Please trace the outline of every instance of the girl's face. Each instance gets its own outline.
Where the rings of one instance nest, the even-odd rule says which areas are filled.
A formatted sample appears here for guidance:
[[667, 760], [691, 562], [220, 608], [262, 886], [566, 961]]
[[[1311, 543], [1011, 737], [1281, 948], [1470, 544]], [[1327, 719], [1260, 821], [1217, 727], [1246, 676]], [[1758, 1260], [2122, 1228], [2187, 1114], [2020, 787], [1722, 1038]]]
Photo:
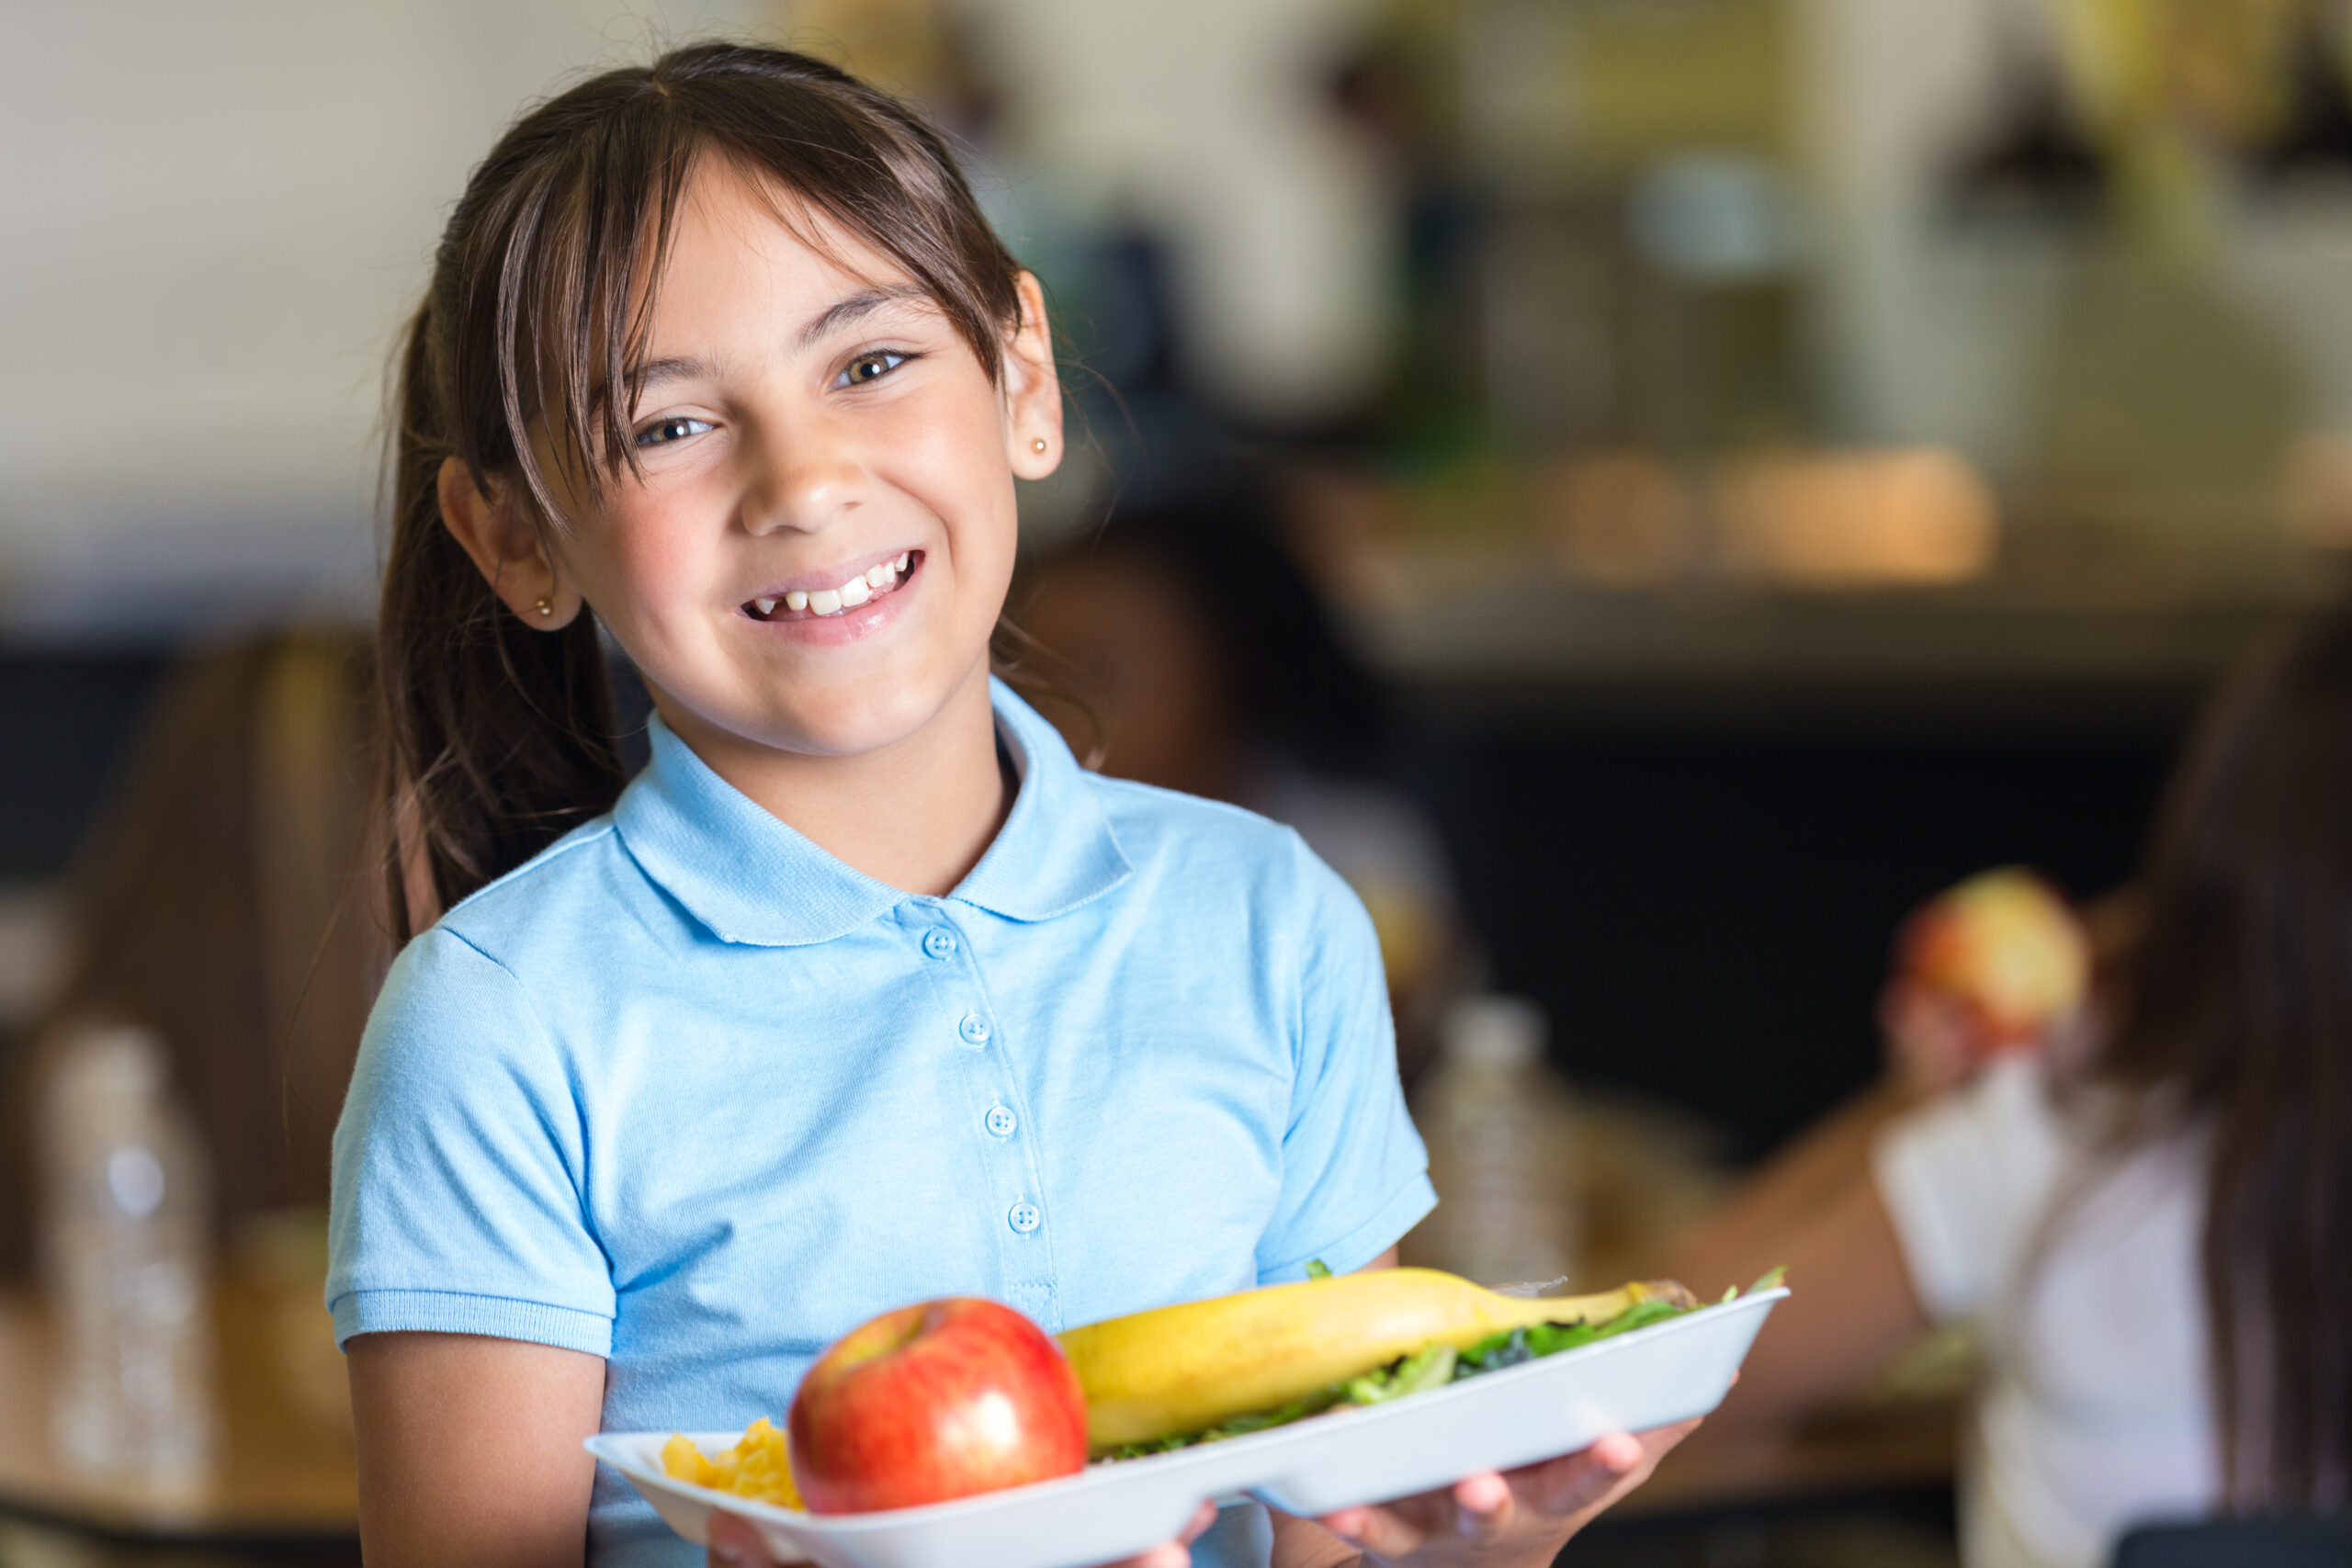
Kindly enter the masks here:
[[650, 328], [644, 390], [628, 422], [642, 472], [615, 474], [596, 507], [563, 494], [573, 529], [548, 539], [559, 579], [595, 610], [645, 677], [666, 720], [695, 747], [841, 756], [875, 752], [914, 735], [961, 696], [984, 702], [989, 641], [1006, 593], [1017, 544], [1013, 476], [1043, 477], [1059, 458], [1059, 400], [1037, 285], [1023, 275], [1023, 323], [1006, 339], [1001, 384], [993, 384], [951, 321], [890, 261], [836, 230], [822, 231], [831, 256], [801, 241], [777, 219], [774, 196], [721, 159], [707, 160], [685, 192]]

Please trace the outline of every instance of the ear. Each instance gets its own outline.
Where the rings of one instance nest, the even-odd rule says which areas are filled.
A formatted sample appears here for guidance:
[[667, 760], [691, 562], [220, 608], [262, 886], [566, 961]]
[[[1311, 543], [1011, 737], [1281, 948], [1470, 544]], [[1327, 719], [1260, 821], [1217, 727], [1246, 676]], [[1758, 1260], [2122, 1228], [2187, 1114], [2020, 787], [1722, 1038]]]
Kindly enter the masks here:
[[1059, 467], [1064, 450], [1062, 402], [1041, 287], [1034, 275], [1023, 270], [1015, 280], [1022, 313], [1018, 325], [1007, 337], [1003, 359], [1003, 391], [1007, 416], [1004, 423], [1008, 461], [1016, 478], [1044, 479]]
[[542, 540], [504, 483], [493, 478], [488, 494], [477, 488], [464, 460], [453, 457], [443, 463], [436, 482], [443, 524], [469, 555], [498, 597], [521, 622], [534, 629], [552, 631], [570, 625], [583, 603], [577, 592], [562, 584]]

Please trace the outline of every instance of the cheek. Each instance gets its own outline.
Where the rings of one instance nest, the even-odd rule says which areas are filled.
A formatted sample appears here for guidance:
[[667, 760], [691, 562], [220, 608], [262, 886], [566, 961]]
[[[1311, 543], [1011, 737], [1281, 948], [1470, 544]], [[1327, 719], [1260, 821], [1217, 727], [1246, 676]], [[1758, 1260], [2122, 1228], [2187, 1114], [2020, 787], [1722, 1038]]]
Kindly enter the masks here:
[[589, 596], [607, 623], [626, 624], [662, 619], [668, 612], [705, 609], [714, 568], [706, 531], [686, 526], [679, 507], [643, 505], [622, 510], [597, 521], [593, 535], [582, 542], [593, 559], [582, 561]]
[[1017, 509], [1012, 479], [1003, 454], [1001, 434], [989, 404], [980, 415], [925, 422], [895, 448], [900, 483], [945, 525], [958, 592], [987, 600], [986, 613], [992, 622], [1009, 586], [1018, 537]]

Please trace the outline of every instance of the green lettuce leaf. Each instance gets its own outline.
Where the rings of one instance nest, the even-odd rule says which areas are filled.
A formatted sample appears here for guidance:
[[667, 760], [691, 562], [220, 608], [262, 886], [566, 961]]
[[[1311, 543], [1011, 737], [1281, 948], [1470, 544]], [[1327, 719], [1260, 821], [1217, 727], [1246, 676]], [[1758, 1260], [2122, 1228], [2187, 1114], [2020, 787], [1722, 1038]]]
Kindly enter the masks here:
[[1460, 1356], [1453, 1376], [1458, 1380], [1522, 1363], [1643, 1327], [1677, 1315], [1685, 1310], [1668, 1301], [1657, 1297], [1635, 1304], [1600, 1324], [1583, 1322], [1543, 1324], [1502, 1332], [1477, 1342]]
[[1347, 1381], [1343, 1386], [1346, 1403], [1359, 1406], [1374, 1404], [1446, 1384], [1453, 1377], [1458, 1354], [1452, 1346], [1434, 1342], [1413, 1354], [1385, 1367]]
[[1344, 1388], [1337, 1385], [1270, 1411], [1242, 1416], [1196, 1433], [1173, 1436], [1117, 1447], [1107, 1457], [1124, 1459], [1172, 1451], [1204, 1443], [1218, 1441], [1290, 1424], [1329, 1408], [1344, 1397]]

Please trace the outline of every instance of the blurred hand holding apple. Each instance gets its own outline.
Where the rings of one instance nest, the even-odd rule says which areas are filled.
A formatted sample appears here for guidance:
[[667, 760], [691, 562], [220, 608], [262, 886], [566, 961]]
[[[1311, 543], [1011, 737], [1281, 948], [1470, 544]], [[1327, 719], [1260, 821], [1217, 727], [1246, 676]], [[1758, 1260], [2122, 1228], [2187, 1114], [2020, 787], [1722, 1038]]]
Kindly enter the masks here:
[[1897, 1076], [1917, 1090], [1931, 1092], [1955, 1086], [2001, 1053], [2037, 1048], [2079, 1014], [2087, 995], [2091, 971], [2091, 949], [2082, 920], [2067, 901], [2039, 875], [2013, 866], [1980, 874], [1929, 900], [1907, 919], [1897, 939], [1895, 970], [1883, 1000], [1881, 1014]]

